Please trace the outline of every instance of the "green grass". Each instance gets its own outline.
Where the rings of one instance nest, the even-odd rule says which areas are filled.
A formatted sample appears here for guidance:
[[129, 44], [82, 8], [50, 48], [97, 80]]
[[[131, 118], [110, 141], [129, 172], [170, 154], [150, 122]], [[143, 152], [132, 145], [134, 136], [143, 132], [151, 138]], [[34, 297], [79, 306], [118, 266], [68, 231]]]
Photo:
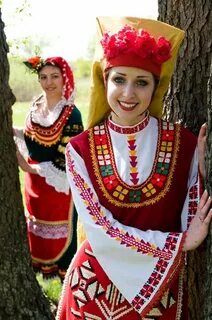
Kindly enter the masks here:
[[[89, 80], [87, 79], [77, 80], [76, 83], [77, 88], [76, 95], [75, 104], [81, 112], [84, 126], [86, 125], [87, 118], [88, 102], [88, 98]], [[58, 277], [48, 280], [44, 280], [41, 274], [37, 275], [37, 279], [43, 290], [48, 298], [52, 301], [57, 304], [60, 296], [62, 287], [60, 279]], [[23, 127], [27, 113], [29, 109], [31, 102], [17, 102], [12, 106], [13, 114], [13, 127]], [[20, 182], [22, 194], [23, 194], [23, 172], [21, 169], [19, 172]]]
[[48, 298], [49, 299], [55, 304], [57, 305], [58, 303], [62, 288], [62, 284], [60, 279], [59, 277], [55, 277], [51, 279], [43, 279], [43, 278], [42, 274], [37, 274], [36, 278], [42, 288], [42, 289]]

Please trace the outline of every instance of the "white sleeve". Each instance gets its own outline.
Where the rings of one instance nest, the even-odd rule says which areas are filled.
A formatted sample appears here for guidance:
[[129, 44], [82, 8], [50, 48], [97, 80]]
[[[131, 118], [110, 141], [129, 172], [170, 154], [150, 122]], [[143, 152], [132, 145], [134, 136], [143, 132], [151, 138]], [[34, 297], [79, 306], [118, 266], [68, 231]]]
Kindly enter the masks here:
[[[136, 300], [138, 295], [141, 296], [143, 302], [141, 308], [145, 308], [148, 303], [154, 298], [159, 288], [162, 289], [166, 288], [173, 275], [178, 269], [183, 256], [182, 247], [184, 240], [184, 233], [166, 233], [151, 230], [143, 231], [136, 228], [124, 225], [114, 219], [112, 213], [106, 208], [102, 206], [94, 189], [88, 174], [84, 161], [69, 142], [66, 149], [66, 170], [74, 201], [77, 211], [84, 226], [88, 240], [97, 259], [108, 276], [128, 301], [133, 304]], [[149, 285], [151, 288], [151, 294], [147, 297], [143, 296], [144, 289]], [[153, 273], [156, 273], [157, 283], [149, 284]]]
[[189, 175], [188, 184], [188, 189], [186, 198], [184, 204], [181, 216], [181, 221], [182, 231], [183, 231], [187, 230], [192, 220], [196, 213], [198, 204], [201, 196], [201, 185], [200, 178], [198, 172], [198, 152], [197, 147], [196, 147], [193, 158], [191, 164]]

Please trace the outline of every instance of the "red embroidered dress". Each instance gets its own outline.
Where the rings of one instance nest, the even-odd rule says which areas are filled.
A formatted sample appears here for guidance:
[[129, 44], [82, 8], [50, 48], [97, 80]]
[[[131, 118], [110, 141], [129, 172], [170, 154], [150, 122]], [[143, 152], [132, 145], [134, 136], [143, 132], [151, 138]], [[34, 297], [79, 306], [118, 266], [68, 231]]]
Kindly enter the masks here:
[[[47, 276], [58, 273], [62, 279], [76, 250], [76, 232], [77, 214], [73, 205], [65, 170], [65, 147], [70, 138], [82, 132], [82, 122], [79, 110], [73, 105], [65, 105], [65, 102], [60, 101], [54, 110], [54, 114], [50, 115], [51, 119], [42, 118], [39, 113], [34, 112], [39, 108], [35, 103], [27, 118], [24, 133], [24, 137], [28, 152], [28, 162], [38, 164], [38, 174], [25, 173], [25, 200], [29, 243], [34, 269], [42, 271]], [[36, 101], [40, 101], [41, 97]]]
[[70, 142], [67, 147], [67, 172], [70, 184], [74, 194], [75, 203], [81, 219], [84, 225], [88, 240], [82, 245], [68, 271], [63, 292], [58, 311], [57, 319], [124, 319], [128, 320], [145, 319], [187, 319], [186, 309], [184, 304], [186, 297], [183, 287], [183, 270], [184, 256], [182, 249], [184, 238], [184, 232], [195, 212], [199, 195], [197, 158], [195, 149], [196, 145], [196, 138], [186, 129], [179, 125], [175, 125], [147, 116], [141, 123], [134, 127], [121, 127], [116, 125], [110, 120], [81, 134]]

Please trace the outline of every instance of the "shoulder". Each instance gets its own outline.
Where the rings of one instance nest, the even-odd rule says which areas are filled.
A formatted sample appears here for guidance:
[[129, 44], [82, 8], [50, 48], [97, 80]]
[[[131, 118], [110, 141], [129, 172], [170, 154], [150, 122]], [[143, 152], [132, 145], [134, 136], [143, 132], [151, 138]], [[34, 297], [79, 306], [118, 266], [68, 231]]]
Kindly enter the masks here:
[[183, 124], [179, 123], [173, 123], [168, 121], [162, 120], [160, 120], [163, 128], [168, 128], [179, 132], [181, 139], [186, 140], [190, 139], [195, 142], [197, 141], [197, 137], [186, 127]]
[[186, 127], [183, 124], [179, 123], [174, 123], [161, 120], [162, 127], [165, 132], [163, 130], [162, 139], [166, 139], [166, 128], [171, 131], [172, 131], [171, 136], [167, 139], [171, 139], [168, 141], [173, 141], [178, 150], [180, 150], [180, 153], [187, 154], [193, 154], [197, 145], [197, 137]]
[[82, 132], [75, 136], [74, 136], [70, 139], [69, 144], [71, 144], [75, 149], [79, 149], [78, 148], [85, 145], [88, 149], [88, 136], [91, 129], [87, 129], [89, 130], [86, 130]]
[[73, 107], [73, 109], [70, 116], [70, 120], [76, 121], [77, 122], [81, 122], [82, 118], [80, 110], [74, 105], [73, 105], [69, 107]]
[[178, 124], [175, 124], [176, 128], [178, 128], [178, 126], [181, 132], [181, 138], [182, 140], [186, 140], [192, 142], [196, 144], [197, 142], [197, 137], [191, 132], [192, 131], [183, 125], [181, 124], [176, 123]]

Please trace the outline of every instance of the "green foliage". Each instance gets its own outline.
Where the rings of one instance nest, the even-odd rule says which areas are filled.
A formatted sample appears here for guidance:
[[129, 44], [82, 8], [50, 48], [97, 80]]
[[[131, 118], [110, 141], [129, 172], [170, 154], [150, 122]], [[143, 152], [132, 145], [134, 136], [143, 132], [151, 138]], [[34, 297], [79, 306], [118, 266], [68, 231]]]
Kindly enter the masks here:
[[29, 69], [27, 69], [23, 62], [25, 59], [21, 57], [15, 57], [10, 56], [9, 58], [10, 70], [10, 81], [9, 79], [10, 86], [13, 92], [16, 97], [16, 100], [20, 102], [26, 101], [30, 101], [33, 97], [41, 92], [40, 85], [38, 82], [38, 78], [36, 74], [32, 74]]
[[72, 64], [75, 77], [76, 78], [86, 78], [90, 77], [91, 65], [91, 61], [89, 60], [87, 60], [80, 58], [71, 63]]

